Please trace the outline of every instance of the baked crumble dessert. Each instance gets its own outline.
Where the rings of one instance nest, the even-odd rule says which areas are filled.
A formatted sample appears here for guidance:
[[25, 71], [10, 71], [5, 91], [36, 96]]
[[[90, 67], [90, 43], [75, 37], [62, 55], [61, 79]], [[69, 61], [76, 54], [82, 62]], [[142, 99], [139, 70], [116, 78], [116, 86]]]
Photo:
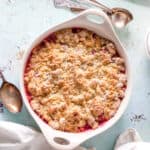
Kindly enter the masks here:
[[78, 28], [70, 28], [68, 29], [63, 29], [51, 34], [33, 49], [28, 60], [25, 70], [24, 76], [24, 80], [26, 91], [31, 107], [38, 115], [54, 129], [69, 132], [80, 132], [89, 129], [96, 129], [100, 125], [113, 117], [118, 109], [124, 96], [127, 82], [126, 75], [126, 71], [124, 59], [120, 57], [114, 44], [114, 43], [86, 29]]

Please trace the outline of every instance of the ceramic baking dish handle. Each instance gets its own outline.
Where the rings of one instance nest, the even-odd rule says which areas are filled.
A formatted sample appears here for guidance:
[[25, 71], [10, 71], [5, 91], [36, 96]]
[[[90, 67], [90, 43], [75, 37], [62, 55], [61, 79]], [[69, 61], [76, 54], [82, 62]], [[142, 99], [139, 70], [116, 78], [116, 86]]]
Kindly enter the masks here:
[[52, 131], [49, 135], [46, 130], [42, 132], [44, 133], [44, 135], [49, 143], [51, 143], [49, 144], [57, 150], [72, 150], [79, 146], [79, 145], [85, 140], [81, 138], [79, 134], [78, 136], [79, 136], [78, 138], [74, 136], [70, 135], [68, 135], [66, 136], [63, 132], [62, 134], [60, 133], [56, 134], [58, 133], [56, 131], [52, 133]]
[[116, 39], [119, 40], [116, 37], [116, 32], [115, 34], [114, 28], [110, 19], [106, 14], [106, 13], [101, 10], [95, 9], [89, 9], [87, 10], [86, 10], [83, 12], [78, 15], [80, 16], [77, 16], [76, 21], [76, 23], [77, 21], [79, 25], [83, 23], [84, 22], [88, 23], [87, 24], [87, 26], [91, 26], [95, 28], [95, 30], [98, 30], [99, 29], [101, 33], [102, 31], [106, 36], [106, 38], [110, 38], [109, 37], [108, 35], [112, 35], [114, 40], [114, 37], [116, 41]]

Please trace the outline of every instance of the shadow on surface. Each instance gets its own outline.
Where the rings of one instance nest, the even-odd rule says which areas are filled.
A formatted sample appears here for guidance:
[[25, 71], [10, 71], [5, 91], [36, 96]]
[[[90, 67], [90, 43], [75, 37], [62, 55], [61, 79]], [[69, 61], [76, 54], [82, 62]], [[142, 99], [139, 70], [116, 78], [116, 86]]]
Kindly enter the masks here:
[[135, 4], [140, 5], [147, 6], [145, 7], [150, 7], [150, 0], [126, 0], [128, 1]]
[[126, 129], [124, 121], [125, 121], [122, 117], [115, 125], [104, 132], [88, 140], [82, 144], [84, 146], [88, 148], [93, 147], [94, 147], [98, 150], [113, 150], [113, 148], [115, 144], [117, 138], [120, 134], [121, 133]]
[[[40, 131], [39, 127], [38, 126], [29, 113], [25, 107], [24, 105], [23, 108], [21, 112], [16, 114], [11, 113], [4, 108], [3, 113], [0, 113], [0, 120], [11, 121], [9, 122], [14, 122], [28, 126], [32, 127], [39, 131]], [[4, 119], [1, 119], [2, 118]]]

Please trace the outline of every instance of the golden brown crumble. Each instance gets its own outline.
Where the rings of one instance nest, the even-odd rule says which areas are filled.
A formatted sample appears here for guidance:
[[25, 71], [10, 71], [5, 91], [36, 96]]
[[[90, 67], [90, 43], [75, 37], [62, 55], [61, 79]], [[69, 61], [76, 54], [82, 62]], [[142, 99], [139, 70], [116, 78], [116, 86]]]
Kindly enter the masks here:
[[27, 92], [30, 97], [30, 103], [33, 110], [54, 129], [70, 132], [79, 132], [90, 128], [95, 129], [102, 123], [113, 117], [117, 110], [124, 96], [126, 85], [126, 79], [124, 59], [118, 55], [116, 47], [111, 41], [99, 36], [92, 32], [85, 29], [75, 28], [63, 29], [52, 34], [37, 46], [33, 49], [25, 70], [24, 80]]

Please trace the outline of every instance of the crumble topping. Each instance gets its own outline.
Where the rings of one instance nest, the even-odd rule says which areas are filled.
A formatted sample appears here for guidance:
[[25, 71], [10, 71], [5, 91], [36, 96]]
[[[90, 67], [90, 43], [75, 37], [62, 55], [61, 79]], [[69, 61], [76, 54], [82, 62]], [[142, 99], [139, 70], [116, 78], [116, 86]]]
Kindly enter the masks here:
[[25, 69], [24, 80], [27, 93], [32, 108], [36, 113], [54, 129], [70, 132], [80, 132], [85, 130], [98, 128], [100, 124], [112, 118], [115, 114], [119, 107], [121, 102], [124, 97], [127, 81], [126, 79], [124, 59], [119, 56], [114, 43], [104, 38], [97, 35], [91, 31], [79, 28], [70, 28], [68, 29], [64, 29], [53, 33], [44, 40], [32, 50], [32, 51]]

